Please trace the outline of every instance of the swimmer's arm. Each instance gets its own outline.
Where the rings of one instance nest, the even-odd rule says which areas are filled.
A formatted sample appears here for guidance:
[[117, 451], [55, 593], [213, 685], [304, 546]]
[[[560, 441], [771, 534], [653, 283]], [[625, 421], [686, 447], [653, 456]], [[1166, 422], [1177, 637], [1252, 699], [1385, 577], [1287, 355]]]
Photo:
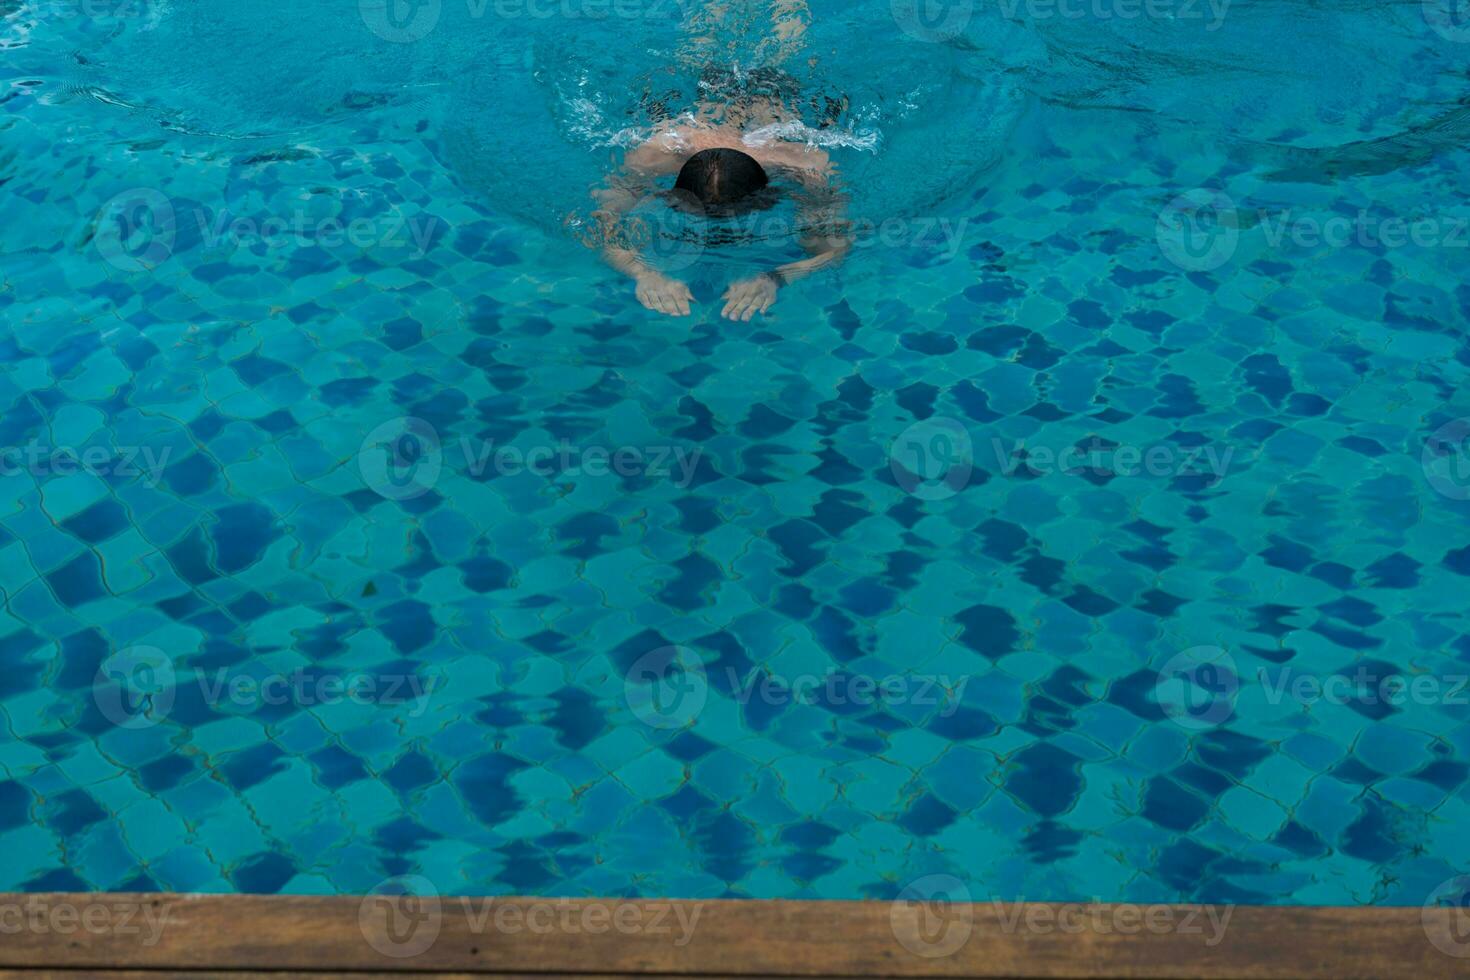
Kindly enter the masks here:
[[797, 219], [802, 232], [801, 245], [810, 257], [775, 268], [772, 273], [782, 284], [798, 280], [841, 261], [851, 249], [850, 228], [846, 212], [847, 198], [833, 183], [833, 173], [829, 160], [823, 155], [815, 159], [815, 165], [793, 170], [790, 174], [806, 192], [798, 202]]
[[603, 186], [593, 190], [592, 195], [599, 205], [592, 215], [597, 224], [597, 240], [601, 242], [601, 257], [614, 269], [635, 281], [637, 299], [647, 309], [675, 316], [688, 315], [693, 297], [687, 285], [654, 269], [626, 239], [625, 217], [648, 195], [655, 192], [652, 177], [677, 171], [682, 164], [683, 157], [651, 142], [629, 153], [622, 172], [609, 177]]
[[621, 171], [608, 177], [602, 186], [594, 188], [592, 196], [599, 206], [591, 213], [597, 224], [597, 239], [601, 244], [601, 255], [612, 267], [634, 279], [654, 272], [636, 249], [630, 247], [626, 240], [623, 219], [642, 201], [656, 190], [652, 178], [674, 172], [682, 165], [682, 157], [650, 141], [628, 152]]
[[756, 312], [765, 313], [773, 306], [780, 288], [842, 261], [852, 248], [846, 212], [846, 198], [828, 187], [828, 171], [813, 171], [796, 175], [797, 180], [810, 188], [819, 187], [813, 198], [798, 207], [798, 220], [804, 231], [800, 241], [809, 258], [782, 265], [731, 285], [723, 297], [727, 302], [721, 313], [726, 319], [749, 321]]
[[801, 245], [808, 252], [809, 258], [777, 267], [771, 273], [781, 285], [798, 280], [842, 261], [850, 252], [852, 243], [844, 232], [831, 231], [817, 235], [803, 237]]
[[802, 245], [810, 253], [807, 259], [785, 264], [751, 278], [732, 284], [723, 298], [727, 301], [721, 315], [730, 319], [750, 320], [755, 312], [766, 313], [774, 303], [779, 289], [787, 284], [809, 276], [822, 269], [840, 262], [850, 252], [851, 244], [847, 238], [823, 236], [819, 238], [804, 238]]
[[621, 221], [636, 205], [640, 195], [615, 178], [610, 178], [605, 186], [594, 189], [593, 196], [599, 206], [591, 214], [598, 227], [594, 243], [600, 243], [600, 253], [603, 259], [616, 270], [635, 279], [641, 274], [647, 271], [648, 267], [636, 250], [627, 246], [622, 239]]

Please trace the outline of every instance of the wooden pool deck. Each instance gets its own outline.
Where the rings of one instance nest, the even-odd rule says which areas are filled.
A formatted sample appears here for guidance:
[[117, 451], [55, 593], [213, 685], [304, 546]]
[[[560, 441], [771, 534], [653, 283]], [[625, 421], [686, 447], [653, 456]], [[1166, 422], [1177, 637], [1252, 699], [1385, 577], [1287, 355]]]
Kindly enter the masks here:
[[496, 900], [147, 895], [0, 894], [0, 977], [143, 978], [168, 975], [230, 977], [332, 976], [561, 977], [672, 976], [684, 977], [1299, 978], [1386, 980], [1470, 977], [1470, 936], [1463, 913], [1451, 909], [1076, 905], [979, 903], [944, 907], [882, 902], [690, 902], [500, 899]]

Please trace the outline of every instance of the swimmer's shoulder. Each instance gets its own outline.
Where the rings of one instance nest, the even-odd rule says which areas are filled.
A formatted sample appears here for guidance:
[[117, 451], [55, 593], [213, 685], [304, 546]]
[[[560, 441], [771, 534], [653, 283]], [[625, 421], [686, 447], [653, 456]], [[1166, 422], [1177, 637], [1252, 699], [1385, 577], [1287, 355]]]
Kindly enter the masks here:
[[625, 169], [651, 174], [676, 173], [690, 157], [703, 150], [723, 147], [742, 148], [738, 132], [730, 132], [697, 124], [670, 122], [660, 127], [643, 143], [628, 152], [623, 160]]
[[830, 165], [830, 156], [826, 150], [805, 144], [774, 142], [760, 149], [773, 164], [796, 169], [811, 169], [826, 170]]
[[756, 150], [748, 150], [766, 169], [777, 169], [787, 172], [804, 183], [827, 178], [832, 174], [832, 164], [830, 156], [825, 149], [802, 144], [774, 142], [760, 147]]
[[628, 152], [624, 159], [625, 169], [654, 175], [676, 173], [691, 156], [706, 149], [725, 148], [739, 150], [749, 154], [765, 167], [809, 174], [828, 174], [831, 170], [831, 160], [827, 150], [807, 144], [778, 141], [749, 142], [739, 130], [725, 127], [710, 127], [697, 124], [669, 123], [659, 129], [646, 141]]
[[677, 131], [672, 129], [655, 134], [652, 138], [628, 151], [624, 158], [623, 167], [628, 171], [653, 175], [659, 175], [677, 172], [690, 155], [686, 142], [680, 138]]

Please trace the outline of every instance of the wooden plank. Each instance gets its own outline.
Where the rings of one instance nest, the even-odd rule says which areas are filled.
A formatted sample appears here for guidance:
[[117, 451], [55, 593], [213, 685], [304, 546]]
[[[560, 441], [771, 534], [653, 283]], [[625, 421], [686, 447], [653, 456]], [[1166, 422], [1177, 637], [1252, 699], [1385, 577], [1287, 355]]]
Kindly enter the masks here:
[[[186, 978], [190, 980], [283, 980], [287, 977], [299, 977], [311, 980], [403, 980], [406, 976], [418, 980], [485, 980], [488, 976], [498, 980], [623, 980], [629, 974], [594, 974], [536, 973], [495, 974], [475, 973], [403, 973], [288, 971], [217, 971], [131, 970], [109, 971], [83, 970], [30, 970], [18, 971], [0, 970], [0, 980], [122, 980], [164, 980], [168, 978]], [[732, 974], [699, 974], [695, 975], [680, 975], [676, 980], [749, 980]], [[849, 977], [845, 978], [823, 978], [823, 980], [876, 980], [870, 977]], [[768, 980], [788, 980], [780, 976]]]
[[[174, 977], [190, 980], [283, 980], [287, 977], [321, 980], [417, 980], [484, 980], [488, 975], [498, 980], [620, 980], [628, 975], [611, 974], [517, 973], [513, 974], [453, 973], [398, 973], [290, 971], [263, 972], [257, 971], [210, 971], [132, 970], [110, 971], [80, 970], [32, 970], [18, 971], [0, 970], [0, 980], [119, 980], [169, 980]], [[712, 975], [683, 975], [677, 980], [743, 980], [731, 974]], [[854, 977], [850, 978], [824, 978], [824, 980], [874, 980]]]
[[677, 975], [1049, 978], [1328, 978], [1332, 980], [1470, 977], [1470, 959], [1448, 955], [1433, 943], [1454, 951], [1451, 909], [1081, 905], [981, 903], [947, 906], [902, 902], [687, 902], [503, 899], [489, 900], [254, 896], [86, 895], [0, 895], [0, 969], [313, 971]]
[[[121, 980], [168, 980], [172, 978], [186, 978], [190, 980], [283, 980], [287, 977], [315, 980], [403, 980], [407, 977], [417, 980], [484, 980], [487, 976], [498, 980], [622, 980], [627, 974], [610, 974], [518, 973], [514, 974], [420, 973], [323, 972], [309, 971], [206, 971], [134, 970], [112, 971], [77, 970], [37, 970], [15, 971], [0, 970], [0, 980]], [[711, 975], [681, 975], [677, 980], [749, 980], [731, 974]], [[823, 980], [875, 980], [869, 977], [825, 978]], [[769, 980], [786, 980], [779, 977]]]

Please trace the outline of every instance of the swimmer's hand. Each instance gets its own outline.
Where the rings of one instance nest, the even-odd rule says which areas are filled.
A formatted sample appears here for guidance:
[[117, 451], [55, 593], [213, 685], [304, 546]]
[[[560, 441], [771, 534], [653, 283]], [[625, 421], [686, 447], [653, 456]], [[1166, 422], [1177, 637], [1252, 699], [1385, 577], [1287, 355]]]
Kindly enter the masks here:
[[770, 309], [777, 297], [778, 285], [776, 277], [768, 273], [738, 281], [730, 285], [723, 297], [727, 301], [720, 315], [731, 320], [749, 321], [757, 312], [764, 313]]
[[636, 294], [639, 301], [645, 308], [671, 316], [686, 316], [690, 314], [690, 304], [693, 299], [691, 292], [686, 284], [653, 270], [648, 270], [636, 276]]

